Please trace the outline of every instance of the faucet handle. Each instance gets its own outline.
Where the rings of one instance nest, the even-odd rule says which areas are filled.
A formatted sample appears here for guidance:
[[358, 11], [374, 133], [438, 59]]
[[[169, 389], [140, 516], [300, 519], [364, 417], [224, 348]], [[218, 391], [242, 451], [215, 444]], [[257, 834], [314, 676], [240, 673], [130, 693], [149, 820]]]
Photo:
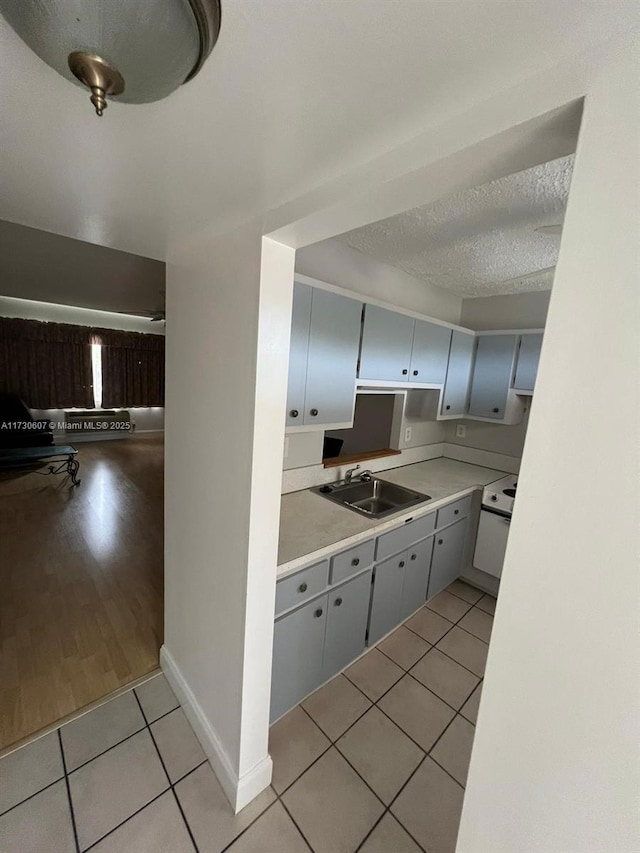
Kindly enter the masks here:
[[350, 483], [354, 472], [360, 469], [360, 464], [356, 464], [355, 466], [349, 469], [345, 472], [345, 483]]

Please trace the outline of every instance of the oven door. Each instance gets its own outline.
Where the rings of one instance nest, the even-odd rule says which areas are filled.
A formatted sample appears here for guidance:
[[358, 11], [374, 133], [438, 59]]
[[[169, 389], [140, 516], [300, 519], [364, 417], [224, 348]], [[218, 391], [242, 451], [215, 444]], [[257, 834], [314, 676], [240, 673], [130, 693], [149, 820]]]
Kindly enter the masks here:
[[501, 576], [511, 518], [483, 508], [481, 509], [473, 562], [473, 567], [499, 578]]

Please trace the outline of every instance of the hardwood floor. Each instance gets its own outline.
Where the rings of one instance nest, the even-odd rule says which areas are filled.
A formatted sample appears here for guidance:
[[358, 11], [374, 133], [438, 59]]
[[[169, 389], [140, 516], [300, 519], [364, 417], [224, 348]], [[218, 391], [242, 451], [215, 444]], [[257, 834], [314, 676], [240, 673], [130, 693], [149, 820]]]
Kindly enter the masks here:
[[35, 473], [0, 475], [0, 750], [68, 715], [156, 668], [163, 631], [163, 491], [164, 451], [162, 437], [141, 437], [77, 444], [82, 485], [72, 489], [62, 475], [44, 477]]

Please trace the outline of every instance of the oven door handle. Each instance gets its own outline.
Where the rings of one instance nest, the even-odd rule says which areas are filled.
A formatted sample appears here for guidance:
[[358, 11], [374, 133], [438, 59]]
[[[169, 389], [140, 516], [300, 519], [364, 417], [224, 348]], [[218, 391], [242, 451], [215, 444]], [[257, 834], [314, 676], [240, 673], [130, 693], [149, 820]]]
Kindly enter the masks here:
[[511, 513], [492, 507], [482, 505], [481, 511], [486, 512], [497, 515], [503, 518], [506, 523], [510, 523], [511, 519]]

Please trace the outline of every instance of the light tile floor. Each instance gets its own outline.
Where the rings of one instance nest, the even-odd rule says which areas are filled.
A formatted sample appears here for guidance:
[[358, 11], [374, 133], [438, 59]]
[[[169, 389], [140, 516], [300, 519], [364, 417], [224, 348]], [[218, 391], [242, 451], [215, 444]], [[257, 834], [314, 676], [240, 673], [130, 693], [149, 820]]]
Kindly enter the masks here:
[[454, 851], [496, 600], [457, 580], [373, 649], [277, 722], [271, 729], [270, 750], [274, 764], [273, 784], [238, 815], [234, 815], [168, 683], [162, 674], [0, 760], [0, 852], [9, 853], [149, 853], [339, 853], [450, 853]]

